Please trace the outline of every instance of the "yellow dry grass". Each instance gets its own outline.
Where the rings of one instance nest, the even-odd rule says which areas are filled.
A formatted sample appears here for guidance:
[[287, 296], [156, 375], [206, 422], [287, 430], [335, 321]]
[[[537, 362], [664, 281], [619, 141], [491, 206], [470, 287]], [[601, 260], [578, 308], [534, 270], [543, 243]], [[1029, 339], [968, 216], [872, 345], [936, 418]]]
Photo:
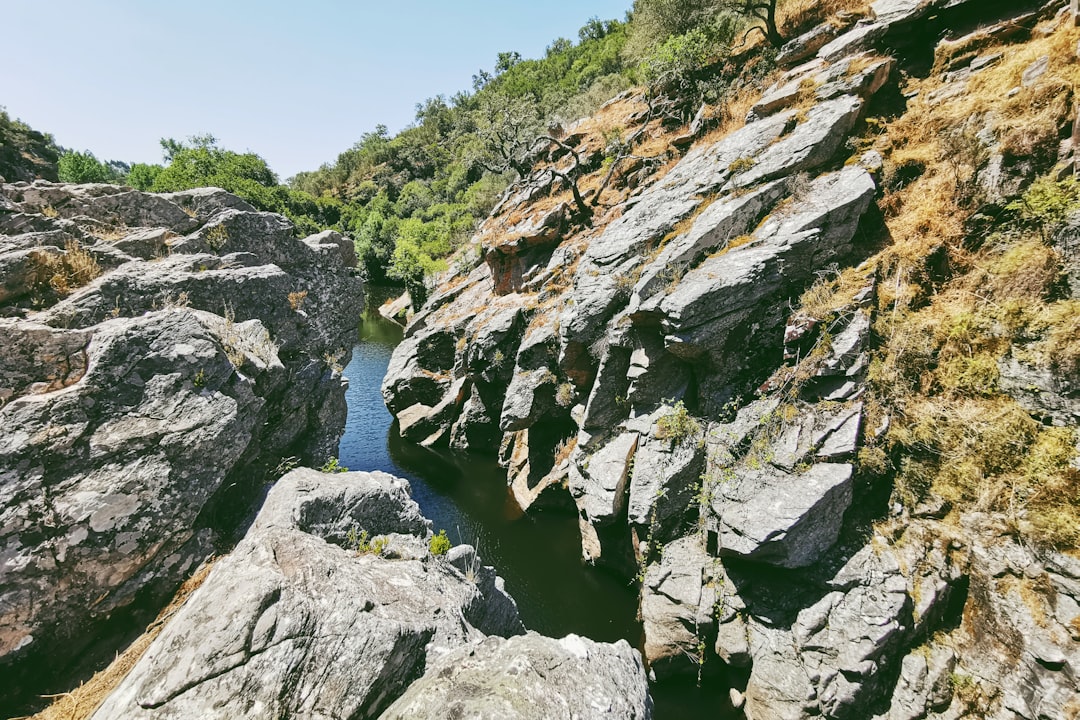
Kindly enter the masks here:
[[83, 720], [89, 717], [129, 673], [164, 628], [167, 623], [185, 603], [192, 593], [202, 585], [216, 561], [210, 560], [199, 568], [180, 588], [170, 603], [147, 628], [145, 632], [113, 661], [110, 665], [70, 692], [56, 695], [52, 704], [26, 720]]
[[811, 27], [826, 22], [839, 23], [837, 16], [842, 13], [866, 14], [869, 7], [869, 0], [782, 0], [778, 6], [778, 24], [784, 37], [790, 37]]
[[[1055, 150], [1059, 130], [1067, 120], [1071, 90], [1080, 80], [1080, 66], [1072, 59], [1080, 31], [1066, 23], [1049, 34], [1035, 33], [1029, 42], [997, 46], [979, 41], [978, 53], [1003, 52], [1002, 61], [971, 76], [964, 93], [934, 103], [933, 94], [942, 87], [942, 69], [958, 57], [955, 47], [939, 58], [939, 67], [926, 79], [913, 81], [906, 90], [917, 91], [903, 116], [884, 124], [872, 143], [885, 157], [883, 211], [892, 243], [867, 263], [878, 268], [878, 314], [873, 333], [880, 340], [870, 366], [871, 404], [892, 416], [891, 430], [867, 446], [879, 452], [878, 472], [895, 464], [897, 497], [912, 506], [931, 493], [952, 502], [955, 515], [972, 509], [1000, 513], [1014, 533], [1067, 550], [1080, 545], [1080, 474], [1069, 465], [1076, 454], [1074, 430], [1044, 426], [999, 388], [1001, 360], [1010, 354], [1076, 381], [1080, 374], [1080, 302], [1053, 299], [1061, 271], [1061, 257], [1037, 232], [1013, 230], [995, 236], [972, 238], [966, 222], [980, 203], [974, 175], [989, 157], [974, 133], [990, 120], [1004, 153], [1022, 156]], [[1052, 58], [1048, 72], [1029, 88], [1019, 90], [1022, 72], [1044, 54]], [[807, 308], [831, 306], [826, 289], [812, 290], [803, 300]]]

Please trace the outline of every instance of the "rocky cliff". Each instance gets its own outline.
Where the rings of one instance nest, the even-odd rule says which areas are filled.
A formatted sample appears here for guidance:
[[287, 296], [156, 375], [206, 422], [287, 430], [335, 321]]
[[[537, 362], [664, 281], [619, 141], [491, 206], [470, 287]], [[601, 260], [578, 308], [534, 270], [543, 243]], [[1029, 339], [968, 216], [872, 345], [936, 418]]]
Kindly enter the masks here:
[[44, 690], [76, 662], [112, 650], [126, 623], [152, 613], [217, 546], [229, 545], [273, 468], [282, 463], [322, 462], [335, 454], [345, 418], [343, 368], [353, 345], [363, 297], [351, 243], [331, 232], [299, 240], [284, 217], [257, 212], [242, 200], [215, 188], [158, 196], [106, 185], [71, 186], [41, 181], [0, 185], [0, 526], [0, 702], [8, 707]]
[[[640, 581], [646, 659], [655, 678], [722, 672], [736, 681], [733, 696], [749, 718], [1063, 718], [1076, 716], [1080, 629], [1075, 392], [1079, 354], [1070, 341], [1077, 325], [1072, 247], [1080, 202], [1072, 182], [1074, 99], [1079, 33], [1065, 3], [989, 3], [959, 0], [881, 0], [820, 21], [782, 50], [766, 90], [732, 95], [718, 122], [671, 133], [658, 123], [641, 128], [651, 148], [620, 169], [603, 163], [605, 135], [653, 118], [642, 100], [627, 94], [568, 132], [542, 162], [566, 163], [560, 149], [570, 145], [596, 174], [579, 182], [597, 211], [585, 223], [565, 193], [550, 198], [545, 187], [514, 187], [479, 231], [474, 244], [411, 319], [382, 391], [405, 437], [427, 445], [500, 454], [513, 496], [524, 509], [571, 508], [579, 515], [584, 559]], [[740, 63], [761, 61], [749, 50]]]

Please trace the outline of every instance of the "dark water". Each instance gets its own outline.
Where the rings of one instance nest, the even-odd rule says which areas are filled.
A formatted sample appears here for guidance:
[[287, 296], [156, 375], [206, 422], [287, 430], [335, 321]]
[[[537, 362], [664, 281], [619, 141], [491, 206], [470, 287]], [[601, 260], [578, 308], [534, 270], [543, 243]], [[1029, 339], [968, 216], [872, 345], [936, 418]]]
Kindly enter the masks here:
[[[347, 427], [338, 452], [341, 464], [353, 470], [381, 470], [410, 480], [413, 496], [436, 530], [445, 529], [451, 540], [475, 545], [486, 564], [495, 566], [518, 605], [525, 627], [557, 638], [573, 632], [602, 642], [623, 639], [639, 647], [642, 629], [636, 618], [637, 604], [636, 589], [622, 580], [582, 563], [576, 516], [546, 513], [521, 516], [508, 497], [505, 473], [492, 458], [435, 452], [402, 441], [381, 396], [380, 386], [394, 347], [401, 341], [401, 329], [369, 310], [360, 325], [360, 341], [344, 374], [349, 378]], [[690, 685], [653, 688], [657, 720], [731, 717], [723, 708], [726, 690], [718, 685], [701, 690]]]

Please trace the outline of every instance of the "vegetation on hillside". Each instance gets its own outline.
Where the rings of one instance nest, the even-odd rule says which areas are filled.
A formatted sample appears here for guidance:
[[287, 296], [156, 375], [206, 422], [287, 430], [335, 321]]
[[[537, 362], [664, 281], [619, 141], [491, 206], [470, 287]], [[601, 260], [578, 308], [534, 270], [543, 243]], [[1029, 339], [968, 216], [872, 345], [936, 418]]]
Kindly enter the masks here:
[[36, 131], [20, 120], [11, 118], [5, 109], [0, 105], [0, 177], [4, 177], [8, 182], [32, 179], [38, 177], [49, 180], [57, 181], [57, 171], [56, 167], [59, 151], [54, 140], [50, 135]]
[[[911, 510], [944, 500], [954, 512], [999, 512], [1016, 536], [1065, 548], [1080, 547], [1080, 473], [1075, 466], [1077, 439], [1074, 425], [1049, 416], [1035, 404], [1021, 405], [1023, 393], [1052, 391], [1051, 387], [1018, 388], [1005, 377], [1007, 367], [1018, 362], [1036, 377], [1047, 377], [1067, 395], [1080, 380], [1080, 306], [1068, 290], [1066, 269], [1075, 262], [1066, 226], [1070, 213], [1080, 210], [1080, 191], [1074, 179], [1058, 180], [1053, 171], [1061, 129], [1068, 127], [1073, 89], [1080, 80], [1080, 68], [1074, 63], [1057, 64], [1037, 82], [1023, 88], [1020, 76], [1039, 56], [1065, 57], [1080, 39], [1080, 30], [1062, 25], [1051, 35], [997, 48], [977, 47], [980, 53], [1004, 52], [1002, 62], [973, 76], [964, 92], [945, 103], [932, 102], [952, 57], [937, 57], [938, 68], [925, 79], [913, 79], [904, 92], [914, 98], [899, 118], [870, 123], [860, 151], [871, 146], [885, 157], [882, 206], [891, 242], [869, 262], [878, 275], [878, 311], [874, 332], [877, 344], [871, 364], [867, 444], [860, 456], [865, 470], [895, 479], [894, 499]], [[1037, 179], [1017, 198], [1007, 202], [993, 195], [995, 151], [1009, 174]], [[1000, 117], [993, 132], [981, 130], [983, 118]]]

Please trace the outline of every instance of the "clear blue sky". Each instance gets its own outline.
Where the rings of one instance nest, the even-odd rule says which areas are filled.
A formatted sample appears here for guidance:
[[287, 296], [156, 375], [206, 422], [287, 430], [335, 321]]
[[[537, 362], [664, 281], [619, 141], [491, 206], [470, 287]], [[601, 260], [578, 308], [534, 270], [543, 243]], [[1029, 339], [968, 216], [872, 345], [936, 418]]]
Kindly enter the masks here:
[[415, 105], [428, 97], [470, 89], [472, 75], [482, 68], [492, 70], [498, 51], [519, 51], [525, 58], [541, 56], [549, 43], [559, 36], [577, 40], [576, 30], [591, 17], [623, 19], [632, 0], [378, 0], [309, 0], [305, 2], [242, 0], [37, 0], [1, 0], [6, 68], [0, 75], [0, 105], [36, 129], [54, 134], [59, 145], [94, 152], [99, 158], [137, 162], [161, 162], [159, 139], [212, 132], [226, 148], [260, 153], [282, 179], [332, 160], [380, 122], [395, 132], [413, 120]]

